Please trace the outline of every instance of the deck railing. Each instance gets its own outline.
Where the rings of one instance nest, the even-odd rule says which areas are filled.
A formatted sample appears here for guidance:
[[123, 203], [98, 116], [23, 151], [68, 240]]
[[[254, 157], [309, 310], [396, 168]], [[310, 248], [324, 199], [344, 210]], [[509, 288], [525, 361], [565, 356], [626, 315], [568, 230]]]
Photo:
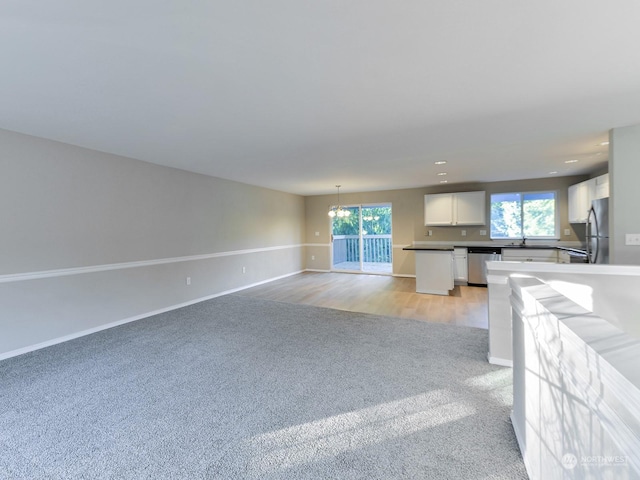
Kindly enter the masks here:
[[[392, 255], [391, 235], [367, 235], [363, 237], [363, 262], [384, 263], [391, 263]], [[334, 264], [345, 262], [360, 262], [359, 235], [334, 235], [333, 240], [333, 260]]]

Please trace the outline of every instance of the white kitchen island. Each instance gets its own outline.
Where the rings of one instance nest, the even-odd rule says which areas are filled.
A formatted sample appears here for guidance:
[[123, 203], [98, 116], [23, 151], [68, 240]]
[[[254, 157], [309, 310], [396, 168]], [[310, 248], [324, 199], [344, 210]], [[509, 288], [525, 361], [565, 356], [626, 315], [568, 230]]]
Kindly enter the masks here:
[[437, 247], [409, 246], [402, 249], [415, 252], [416, 272], [416, 292], [419, 293], [443, 295], [449, 295], [449, 291], [454, 288], [454, 266], [453, 247]]

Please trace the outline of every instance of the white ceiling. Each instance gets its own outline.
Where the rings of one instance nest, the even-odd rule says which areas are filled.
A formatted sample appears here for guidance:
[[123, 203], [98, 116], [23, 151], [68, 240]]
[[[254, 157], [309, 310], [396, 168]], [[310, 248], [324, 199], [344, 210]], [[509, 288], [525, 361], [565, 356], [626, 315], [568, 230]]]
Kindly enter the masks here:
[[[0, 128], [11, 130], [197, 172], [304, 195], [335, 192], [336, 183], [346, 192], [438, 185], [444, 170], [449, 183], [508, 180], [585, 173], [606, 166], [608, 148], [596, 145], [606, 140], [609, 128], [640, 123], [640, 3], [636, 0], [402, 0], [240, 0], [236, 1], [138, 0], [91, 2], [84, 0], [3, 0], [0, 15]], [[447, 160], [445, 167], [434, 166], [436, 160]]]

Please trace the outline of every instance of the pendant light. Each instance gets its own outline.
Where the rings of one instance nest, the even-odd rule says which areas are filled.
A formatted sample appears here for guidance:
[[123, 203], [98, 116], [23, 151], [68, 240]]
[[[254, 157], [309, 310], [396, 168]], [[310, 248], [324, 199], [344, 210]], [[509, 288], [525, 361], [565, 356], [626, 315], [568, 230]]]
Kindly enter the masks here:
[[338, 194], [338, 203], [337, 207], [333, 205], [328, 213], [328, 215], [333, 218], [337, 216], [341, 218], [350, 216], [351, 212], [347, 209], [343, 209], [341, 205], [340, 204], [340, 194], [339, 190], [341, 186], [342, 185], [336, 185], [337, 190]]

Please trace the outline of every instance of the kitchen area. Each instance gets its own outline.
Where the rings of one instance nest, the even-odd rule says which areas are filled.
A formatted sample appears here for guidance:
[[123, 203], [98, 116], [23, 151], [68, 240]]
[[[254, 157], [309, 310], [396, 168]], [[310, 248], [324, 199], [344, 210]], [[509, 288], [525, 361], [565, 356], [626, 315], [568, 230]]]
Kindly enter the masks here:
[[[446, 295], [457, 285], [487, 286], [487, 262], [542, 262], [558, 264], [588, 263], [595, 264], [605, 264], [609, 262], [608, 216], [609, 190], [609, 175], [606, 173], [570, 186], [567, 192], [566, 214], [569, 221], [583, 235], [581, 240], [562, 241], [562, 234], [567, 235], [571, 232], [566, 227], [561, 233], [559, 226], [543, 231], [544, 235], [534, 236], [536, 225], [529, 227], [523, 222], [518, 231], [512, 228], [513, 216], [495, 214], [495, 210], [505, 204], [510, 208], [513, 203], [511, 196], [518, 195], [523, 208], [538, 208], [546, 202], [550, 204], [549, 199], [535, 197], [527, 193], [491, 195], [488, 199], [485, 191], [460, 192], [425, 195], [424, 206], [425, 224], [427, 235], [431, 235], [431, 228], [446, 226], [464, 227], [460, 232], [462, 237], [466, 236], [466, 227], [479, 227], [479, 234], [484, 237], [490, 229], [490, 239], [486, 241], [429, 241], [415, 242], [402, 250], [415, 252], [416, 272], [416, 291], [420, 293]], [[555, 208], [550, 214], [557, 220], [561, 206], [554, 193], [552, 198]], [[500, 230], [500, 221], [510, 224]], [[516, 238], [513, 231], [520, 233]]]

